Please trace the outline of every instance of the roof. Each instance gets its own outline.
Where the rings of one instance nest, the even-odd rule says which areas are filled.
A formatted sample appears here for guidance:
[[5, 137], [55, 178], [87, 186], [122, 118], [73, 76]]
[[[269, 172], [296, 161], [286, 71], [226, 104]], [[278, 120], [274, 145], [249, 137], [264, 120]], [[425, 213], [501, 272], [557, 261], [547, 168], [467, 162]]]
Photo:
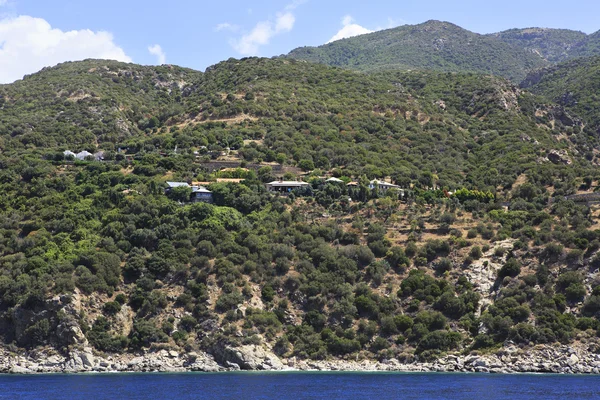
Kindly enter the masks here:
[[327, 178], [326, 182], [332, 182], [343, 183], [343, 180], [342, 180], [338, 178], [332, 177], [328, 179]]
[[356, 182], [352, 181], [354, 182], [350, 182], [346, 185], [349, 186], [359, 186], [359, 184], [360, 183]]
[[390, 187], [399, 188], [399, 186], [387, 182], [376, 180], [372, 180], [370, 183], [370, 184], [382, 186], [386, 186]]
[[83, 151], [75, 155], [79, 159], [85, 159], [85, 157], [92, 156], [93, 156], [93, 154], [86, 151]]
[[275, 181], [268, 183], [268, 185], [275, 186], [308, 186], [309, 184], [305, 182], [297, 181]]
[[212, 192], [207, 189], [206, 188], [201, 186], [202, 187], [193, 187], [193, 189], [192, 193], [204, 193], [211, 194]]
[[181, 187], [189, 187], [190, 185], [186, 182], [166, 182], [167, 184], [170, 188]]

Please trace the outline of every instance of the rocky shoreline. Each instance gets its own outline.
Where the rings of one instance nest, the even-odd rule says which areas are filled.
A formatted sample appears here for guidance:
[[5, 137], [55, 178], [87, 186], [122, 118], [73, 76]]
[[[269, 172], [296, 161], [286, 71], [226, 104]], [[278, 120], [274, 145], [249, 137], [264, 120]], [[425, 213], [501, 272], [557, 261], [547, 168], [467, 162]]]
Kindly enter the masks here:
[[395, 359], [380, 361], [365, 360], [359, 361], [336, 360], [320, 361], [311, 361], [290, 359], [281, 359], [269, 351], [258, 346], [243, 346], [235, 348], [225, 347], [213, 355], [202, 352], [192, 352], [184, 353], [173, 350], [160, 350], [139, 355], [127, 354], [95, 355], [90, 348], [72, 351], [68, 356], [64, 356], [51, 349], [37, 350], [24, 355], [12, 354], [6, 349], [0, 349], [0, 373], [19, 374], [68, 373], [180, 372], [220, 372], [245, 370], [250, 371], [331, 371], [380, 372], [451, 372], [474, 373], [547, 373], [570, 374], [600, 374], [600, 354], [596, 354], [580, 348], [567, 346], [539, 346], [527, 349], [521, 349], [515, 346], [507, 346], [493, 354], [477, 355], [449, 355], [431, 362], [402, 363]]

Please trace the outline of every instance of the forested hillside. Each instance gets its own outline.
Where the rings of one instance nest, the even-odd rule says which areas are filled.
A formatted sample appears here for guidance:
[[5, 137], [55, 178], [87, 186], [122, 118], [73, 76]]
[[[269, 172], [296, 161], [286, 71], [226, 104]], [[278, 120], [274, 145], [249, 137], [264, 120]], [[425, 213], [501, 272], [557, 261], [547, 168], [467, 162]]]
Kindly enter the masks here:
[[548, 62], [538, 55], [513, 44], [502, 41], [494, 37], [476, 34], [450, 23], [437, 21], [430, 21], [417, 25], [408, 25], [342, 40], [318, 47], [303, 47], [292, 51], [287, 57], [365, 71], [400, 69], [427, 69], [454, 72], [474, 72], [499, 75], [519, 83], [531, 69], [547, 65]]
[[600, 57], [591, 57], [572, 60], [553, 67], [542, 69], [531, 73], [521, 86], [537, 94], [542, 95], [582, 118], [586, 124], [586, 131], [590, 137], [597, 137], [600, 130], [600, 116], [598, 112], [600, 105], [598, 94], [600, 90]]
[[[250, 59], [224, 61], [201, 73], [170, 66], [148, 67], [94, 60], [60, 65], [0, 89], [0, 333], [7, 348], [15, 353], [48, 345], [64, 353], [92, 347], [98, 354], [167, 350], [190, 353], [204, 351], [223, 358], [223, 348], [263, 347], [283, 358], [314, 359], [330, 358], [424, 360], [450, 352], [495, 351], [507, 341], [523, 346], [558, 342], [596, 349], [600, 303], [598, 207], [593, 203], [598, 185], [597, 136], [587, 134], [584, 121], [557, 104], [521, 89], [503, 78], [465, 73], [379, 71], [370, 75], [291, 59]], [[201, 182], [212, 192], [214, 204], [190, 203], [187, 188], [165, 192], [166, 181]], [[268, 192], [264, 184], [279, 179], [308, 181], [309, 187], [282, 196]], [[74, 160], [63, 153], [67, 150], [104, 151], [104, 160]], [[386, 191], [368, 187], [372, 179], [388, 180], [400, 187]]]
[[538, 54], [548, 61], [554, 63], [565, 61], [573, 57], [572, 53], [579, 50], [579, 46], [587, 40], [588, 36], [582, 32], [563, 29], [527, 28], [525, 29], [513, 29], [489, 35], [512, 45], [534, 52]]

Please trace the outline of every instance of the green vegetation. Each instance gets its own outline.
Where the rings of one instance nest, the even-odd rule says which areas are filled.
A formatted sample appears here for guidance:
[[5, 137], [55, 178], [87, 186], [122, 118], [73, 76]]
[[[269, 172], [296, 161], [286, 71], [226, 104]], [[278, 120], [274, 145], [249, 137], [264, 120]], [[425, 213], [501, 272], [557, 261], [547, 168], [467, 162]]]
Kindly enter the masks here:
[[521, 85], [531, 92], [541, 95], [565, 108], [571, 115], [566, 114], [561, 119], [569, 124], [569, 120], [580, 118], [584, 120], [584, 132], [589, 136], [596, 136], [600, 126], [600, 118], [597, 111], [600, 104], [597, 93], [600, 89], [600, 57], [591, 57], [572, 60], [559, 65], [531, 73]]
[[[369, 75], [295, 60], [250, 58], [223, 62], [201, 73], [170, 67], [151, 68], [103, 61], [64, 64], [3, 87], [0, 122], [0, 332], [5, 343], [28, 348], [49, 344], [63, 350], [78, 342], [67, 334], [77, 325], [97, 351], [115, 352], [174, 347], [209, 350], [216, 344], [271, 344], [278, 355], [303, 358], [360, 357], [386, 359], [417, 354], [423, 360], [448, 352], [490, 348], [509, 340], [521, 345], [561, 342], [596, 336], [600, 309], [600, 282], [592, 272], [600, 266], [597, 206], [564, 198], [577, 192], [594, 193], [600, 177], [587, 153], [597, 147], [597, 139], [575, 123], [568, 126], [539, 113], [557, 106], [523, 91], [501, 78], [464, 73], [386, 71]], [[188, 189], [165, 192], [165, 181], [203, 182], [213, 194], [214, 204], [190, 203]], [[310, 186], [283, 196], [268, 193], [264, 184], [278, 178], [306, 180]], [[65, 150], [105, 151], [105, 161], [64, 159]], [[402, 189], [368, 189], [371, 178], [391, 180]], [[571, 158], [571, 164], [553, 163], [546, 158], [551, 150], [561, 150]], [[493, 268], [494, 276], [476, 274], [483, 265]]]
[[524, 29], [512, 29], [489, 35], [499, 39], [507, 43], [527, 50], [534, 51], [541, 55], [544, 59], [552, 63], [557, 63], [565, 61], [573, 57], [573, 51], [587, 41], [588, 36], [583, 32], [564, 29], [532, 28], [526, 28]]
[[472, 72], [499, 75], [519, 83], [529, 71], [549, 64], [543, 58], [512, 43], [507, 43], [494, 37], [476, 34], [450, 23], [437, 21], [429, 21], [418, 25], [406, 25], [391, 29], [338, 41], [318, 47], [304, 47], [293, 50], [287, 57], [365, 71], [426, 69], [449, 72]]

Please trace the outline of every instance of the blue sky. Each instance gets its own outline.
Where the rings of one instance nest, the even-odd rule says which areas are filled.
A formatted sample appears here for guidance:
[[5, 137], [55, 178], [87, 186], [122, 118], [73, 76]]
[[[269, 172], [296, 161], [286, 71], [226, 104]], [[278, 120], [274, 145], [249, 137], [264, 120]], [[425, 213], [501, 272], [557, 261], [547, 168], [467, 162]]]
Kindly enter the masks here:
[[446, 20], [478, 33], [491, 33], [515, 27], [543, 27], [575, 29], [590, 33], [600, 30], [600, 1], [590, 0], [559, 1], [555, 0], [452, 1], [446, 0], [399, 1], [395, 0], [273, 0], [251, 1], [229, 0], [220, 1], [182, 0], [161, 1], [153, 0], [0, 0], [0, 66], [0, 82], [8, 82], [39, 69], [63, 61], [92, 57], [111, 58], [143, 64], [171, 63], [201, 70], [226, 58], [249, 55], [272, 56], [286, 53], [299, 46], [324, 44], [333, 38], [406, 24], [416, 24], [431, 19]]

